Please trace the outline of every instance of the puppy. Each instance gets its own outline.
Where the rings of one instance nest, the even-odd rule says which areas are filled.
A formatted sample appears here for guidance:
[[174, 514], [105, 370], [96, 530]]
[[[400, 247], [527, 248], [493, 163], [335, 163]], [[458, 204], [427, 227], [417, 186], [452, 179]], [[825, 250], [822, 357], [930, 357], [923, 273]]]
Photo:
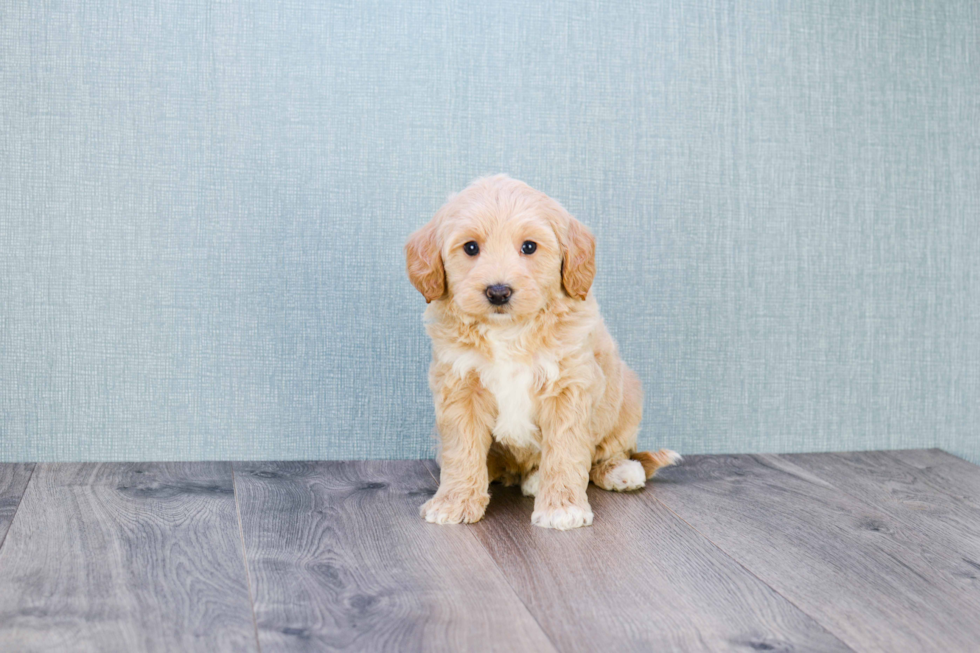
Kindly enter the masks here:
[[636, 452], [637, 434], [642, 414], [642, 389], [638, 378], [622, 361], [590, 290], [595, 273], [595, 240], [591, 233], [552, 198], [505, 174], [479, 179], [447, 202], [426, 225], [411, 235], [405, 247], [408, 278], [429, 304], [424, 316], [433, 354], [429, 375], [440, 439], [440, 485], [435, 495], [421, 507], [421, 514], [429, 523], [472, 523], [482, 519], [489, 500], [488, 483], [520, 484], [524, 495], [535, 496], [532, 524], [564, 530], [592, 524], [593, 516], [586, 493], [589, 481], [608, 491], [641, 489], [658, 468], [680, 461], [674, 451]]

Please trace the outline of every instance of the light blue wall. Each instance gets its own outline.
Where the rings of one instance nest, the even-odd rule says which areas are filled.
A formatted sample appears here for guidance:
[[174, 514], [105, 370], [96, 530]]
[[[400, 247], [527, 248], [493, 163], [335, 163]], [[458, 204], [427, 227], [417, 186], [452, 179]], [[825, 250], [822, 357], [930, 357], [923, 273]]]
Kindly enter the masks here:
[[420, 321], [424, 303], [404, 277], [401, 244], [453, 192], [480, 174], [505, 171], [555, 196], [594, 230], [600, 240], [597, 294], [611, 329], [647, 387], [642, 445], [686, 452], [788, 451], [939, 446], [980, 462], [980, 4], [974, 0], [527, 2], [98, 1], [52, 2], [5, 0], [0, 8], [0, 458], [7, 460], [419, 457], [431, 454], [432, 409], [424, 376], [429, 352]]

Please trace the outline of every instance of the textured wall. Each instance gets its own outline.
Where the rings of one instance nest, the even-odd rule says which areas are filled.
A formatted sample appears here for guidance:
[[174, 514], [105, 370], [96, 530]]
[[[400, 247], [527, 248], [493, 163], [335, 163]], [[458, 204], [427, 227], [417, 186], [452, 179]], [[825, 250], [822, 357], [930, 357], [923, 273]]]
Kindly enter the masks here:
[[0, 454], [4, 460], [413, 457], [430, 455], [432, 411], [424, 376], [429, 352], [420, 321], [424, 303], [404, 277], [401, 245], [449, 194], [480, 174], [505, 171], [555, 196], [599, 237], [598, 299], [628, 361], [639, 371], [647, 390], [643, 445], [687, 452], [786, 451], [940, 446], [980, 462], [980, 4], [973, 0], [776, 0], [531, 3], [234, 1], [130, 2], [5, 0], [0, 5]]

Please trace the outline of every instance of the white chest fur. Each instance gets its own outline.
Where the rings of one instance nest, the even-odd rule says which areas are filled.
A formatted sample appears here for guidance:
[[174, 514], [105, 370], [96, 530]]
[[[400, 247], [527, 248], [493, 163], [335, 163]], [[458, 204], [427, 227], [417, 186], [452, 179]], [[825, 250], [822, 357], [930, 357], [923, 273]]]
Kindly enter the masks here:
[[538, 428], [536, 424], [536, 416], [534, 396], [535, 377], [531, 365], [505, 356], [496, 356], [492, 363], [484, 367], [480, 376], [482, 383], [496, 398], [498, 412], [493, 432], [494, 437], [503, 444], [519, 448], [539, 448]]
[[481, 384], [494, 395], [497, 406], [497, 417], [491, 433], [498, 442], [514, 449], [540, 450], [541, 435], [537, 424], [538, 410], [538, 395], [547, 383], [555, 381], [559, 375], [559, 367], [552, 358], [539, 352], [532, 356], [522, 345], [520, 327], [502, 328], [488, 328], [483, 332], [490, 349], [490, 356], [485, 356], [472, 349], [461, 349], [450, 346], [440, 347], [437, 354], [440, 360], [451, 365], [454, 372], [461, 377], [474, 371], [478, 374]]
[[494, 438], [502, 444], [515, 448], [536, 450], [540, 449], [540, 432], [536, 422], [537, 415], [536, 394], [540, 381], [530, 358], [519, 347], [519, 340], [513, 333], [488, 331], [487, 338], [491, 348], [493, 358], [480, 367], [480, 382], [494, 395], [497, 405], [497, 419], [492, 431]]

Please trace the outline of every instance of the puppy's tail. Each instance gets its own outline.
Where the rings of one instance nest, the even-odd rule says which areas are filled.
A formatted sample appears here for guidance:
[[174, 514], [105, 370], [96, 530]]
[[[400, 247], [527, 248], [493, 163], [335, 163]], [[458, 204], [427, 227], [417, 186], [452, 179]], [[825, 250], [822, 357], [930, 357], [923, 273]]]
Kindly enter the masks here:
[[681, 455], [671, 450], [661, 448], [658, 452], [652, 452], [646, 451], [633, 453], [630, 457], [631, 459], [639, 462], [642, 466], [647, 479], [652, 478], [660, 468], [674, 465], [682, 461]]

